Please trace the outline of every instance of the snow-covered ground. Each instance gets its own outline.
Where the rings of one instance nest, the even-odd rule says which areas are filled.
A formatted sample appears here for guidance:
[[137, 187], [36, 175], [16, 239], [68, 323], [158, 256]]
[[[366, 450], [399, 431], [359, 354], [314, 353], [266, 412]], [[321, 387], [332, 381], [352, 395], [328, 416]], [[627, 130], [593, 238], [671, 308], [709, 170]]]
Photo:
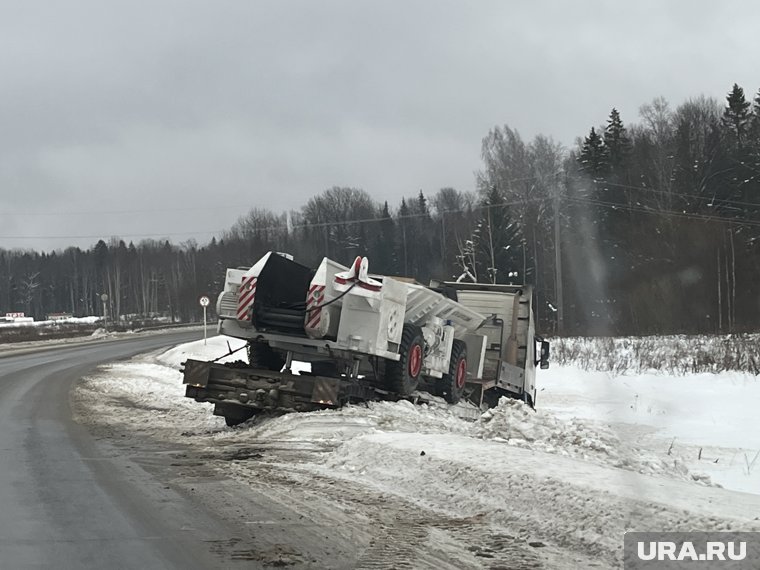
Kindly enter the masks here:
[[[732, 373], [673, 376], [649, 374], [614, 375], [560, 365], [540, 374], [537, 412], [506, 398], [473, 423], [460, 419], [444, 407], [381, 402], [335, 410], [258, 419], [236, 428], [226, 428], [222, 419], [211, 415], [212, 407], [184, 398], [179, 366], [186, 358], [213, 359], [241, 346], [240, 341], [215, 336], [205, 347], [202, 341], [110, 366], [83, 382], [78, 395], [95, 416], [143, 435], [197, 445], [206, 450], [242, 450], [254, 445], [270, 452], [263, 458], [225, 463], [225, 469], [243, 482], [258, 482], [264, 465], [294, 479], [324, 478], [359, 485], [450, 516], [480, 518], [523, 539], [541, 541], [615, 566], [618, 562], [625, 530], [760, 530], [760, 460], [755, 461], [759, 447], [760, 417], [752, 411], [760, 400], [760, 384], [754, 376]], [[243, 358], [241, 351], [222, 360]]]
[[583, 420], [605, 425], [625, 444], [643, 446], [661, 455], [670, 449], [670, 456], [678, 457], [691, 471], [708, 475], [716, 483], [727, 488], [760, 494], [760, 378], [747, 373], [733, 372], [669, 375], [653, 372], [616, 375], [608, 372], [582, 370], [571, 365], [545, 370], [539, 381], [538, 408], [563, 419], [579, 418]]
[[103, 320], [102, 317], [94, 316], [88, 316], [86, 317], [76, 317], [54, 320], [28, 321], [4, 322], [0, 322], [0, 328], [34, 327], [47, 327], [65, 324], [77, 324], [90, 325]]

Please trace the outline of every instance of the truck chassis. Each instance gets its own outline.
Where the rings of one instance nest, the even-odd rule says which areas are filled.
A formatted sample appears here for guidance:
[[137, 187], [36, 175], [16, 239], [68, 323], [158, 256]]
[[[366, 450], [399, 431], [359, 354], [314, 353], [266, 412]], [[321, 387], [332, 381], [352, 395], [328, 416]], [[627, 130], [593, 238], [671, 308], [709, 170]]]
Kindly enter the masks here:
[[[243, 361], [222, 364], [188, 359], [183, 365], [184, 382], [186, 386], [185, 396], [199, 402], [215, 404], [214, 414], [225, 418], [227, 425], [232, 426], [242, 423], [259, 413], [278, 413], [303, 412], [337, 408], [347, 405], [379, 400], [395, 401], [406, 399], [416, 403], [433, 401], [429, 393], [417, 392], [410, 395], [391, 392], [380, 387], [373, 380], [323, 376], [304, 373], [297, 374], [287, 371], [278, 372], [251, 367]], [[482, 382], [468, 382], [465, 393], [469, 396], [467, 400], [479, 407], [487, 390], [492, 387]], [[462, 415], [475, 417], [470, 409], [462, 403]]]

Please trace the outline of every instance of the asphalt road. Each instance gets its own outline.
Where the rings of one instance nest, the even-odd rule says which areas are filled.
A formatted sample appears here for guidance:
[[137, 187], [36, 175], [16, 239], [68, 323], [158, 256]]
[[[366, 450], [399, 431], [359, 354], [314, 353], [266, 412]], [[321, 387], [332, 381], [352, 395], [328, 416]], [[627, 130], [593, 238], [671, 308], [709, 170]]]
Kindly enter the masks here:
[[238, 567], [233, 560], [220, 561], [210, 546], [231, 537], [236, 529], [153, 477], [120, 455], [99, 444], [89, 432], [72, 419], [70, 392], [77, 380], [101, 363], [130, 357], [139, 353], [199, 338], [202, 333], [185, 331], [123, 340], [47, 349], [38, 352], [0, 357], [0, 569], [45, 568], [128, 568], [133, 569]]
[[[429, 510], [379, 489], [315, 474], [304, 480], [297, 470], [282, 469], [286, 464], [317, 460], [325, 450], [311, 441], [216, 440], [186, 424], [181, 439], [144, 429], [151, 413], [123, 414], [123, 407], [135, 404], [115, 399], [110, 412], [96, 412], [79, 397], [72, 398], [77, 381], [98, 365], [199, 338], [197, 331], [42, 349], [38, 351], [0, 355], [0, 570], [36, 569], [185, 569], [290, 568], [294, 570], [430, 568], [449, 570], [483, 567], [525, 569], [543, 568], [540, 556], [521, 539], [493, 528], [487, 519], [453, 517]], [[134, 425], [122, 423], [125, 417], [133, 417]]]

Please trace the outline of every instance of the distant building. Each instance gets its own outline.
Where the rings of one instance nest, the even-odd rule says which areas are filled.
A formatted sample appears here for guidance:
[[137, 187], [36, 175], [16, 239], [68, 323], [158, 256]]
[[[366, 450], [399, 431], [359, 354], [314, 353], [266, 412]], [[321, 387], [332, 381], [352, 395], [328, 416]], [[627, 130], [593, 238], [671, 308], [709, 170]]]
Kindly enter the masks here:
[[52, 313], [47, 316], [47, 320], [53, 321], [57, 321], [69, 319], [73, 318], [73, 314], [71, 313]]
[[33, 317], [27, 317], [24, 312], [7, 312], [4, 317], [0, 317], [0, 320], [7, 323], [26, 323], [34, 321]]

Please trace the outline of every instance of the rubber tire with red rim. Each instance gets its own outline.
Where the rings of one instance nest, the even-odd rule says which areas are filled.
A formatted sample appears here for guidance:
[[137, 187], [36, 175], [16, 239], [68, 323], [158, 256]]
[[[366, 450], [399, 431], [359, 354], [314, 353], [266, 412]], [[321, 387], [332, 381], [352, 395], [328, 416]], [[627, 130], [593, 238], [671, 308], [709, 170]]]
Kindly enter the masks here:
[[[450, 364], [448, 373], [443, 375], [443, 377], [438, 381], [439, 391], [447, 402], [454, 404], [458, 403], [462, 397], [466, 381], [466, 367], [467, 347], [465, 342], [460, 340], [454, 339], [452, 346]], [[458, 386], [457, 377], [457, 371], [461, 361], [464, 361], [465, 371], [464, 381]]]
[[[417, 389], [421, 374], [413, 377], [410, 372], [410, 356], [415, 347], [419, 345], [421, 352], [421, 357], [424, 361], [424, 339], [420, 327], [406, 322], [403, 328], [401, 340], [399, 347], [400, 361], [388, 361], [386, 365], [385, 377], [388, 388], [401, 395], [409, 395]], [[420, 362], [420, 373], [422, 367]]]

